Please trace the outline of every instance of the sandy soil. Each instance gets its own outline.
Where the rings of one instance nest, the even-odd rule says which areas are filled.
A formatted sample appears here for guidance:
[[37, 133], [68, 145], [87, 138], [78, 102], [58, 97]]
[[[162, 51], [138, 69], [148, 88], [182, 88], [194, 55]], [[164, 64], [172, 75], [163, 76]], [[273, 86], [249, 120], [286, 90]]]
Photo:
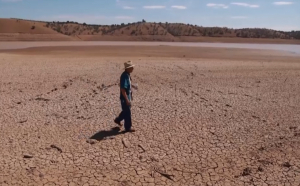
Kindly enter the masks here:
[[[159, 46], [145, 46], [141, 45], [142, 46], [73, 46], [59, 46], [39, 47], [35, 47], [16, 49], [13, 50], [9, 49], [3, 50], [2, 51], [0, 47], [0, 53], [17, 54], [27, 55], [34, 56], [43, 56], [52, 57], [57, 55], [67, 57], [83, 57], [87, 58], [102, 57], [124, 57], [129, 58], [133, 57], [162, 58], [169, 58], [192, 59], [216, 59], [239, 60], [243, 61], [247, 60], [256, 61], [260, 60], [263, 62], [267, 62], [276, 61], [281, 62], [283, 61], [287, 63], [294, 62], [300, 62], [300, 55], [290, 52], [285, 51], [267, 50], [252, 50], [246, 49], [224, 48], [196, 47], [168, 46], [161, 45]], [[28, 47], [31, 45], [28, 43]], [[55, 45], [55, 42], [52, 43]], [[69, 43], [67, 42], [62, 44]], [[25, 45], [21, 47], [25, 47]]]
[[[0, 138], [0, 185], [229, 185], [290, 185], [295, 186], [300, 184], [300, 67], [299, 58], [281, 53], [254, 51], [217, 49], [213, 51], [206, 49], [198, 50], [186, 48], [179, 52], [177, 47], [132, 48], [128, 47], [94, 48], [86, 48], [49, 47], [43, 48], [0, 52], [0, 129], [1, 133]], [[133, 125], [137, 132], [124, 134], [113, 122], [114, 117], [120, 112], [118, 81], [122, 72], [123, 62], [130, 59], [137, 65], [132, 75], [133, 81], [139, 84], [139, 90], [133, 92]]]
[[7, 41], [11, 42], [22, 41], [22, 42], [27, 41], [69, 41], [80, 40], [73, 37], [71, 37], [60, 34], [36, 34], [24, 33], [0, 33], [0, 42]]

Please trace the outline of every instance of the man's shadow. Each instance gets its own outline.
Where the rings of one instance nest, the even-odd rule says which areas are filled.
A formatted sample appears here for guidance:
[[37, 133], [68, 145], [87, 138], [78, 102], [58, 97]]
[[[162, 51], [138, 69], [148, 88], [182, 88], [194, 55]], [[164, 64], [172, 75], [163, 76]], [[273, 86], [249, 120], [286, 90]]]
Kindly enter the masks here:
[[104, 131], [100, 131], [92, 136], [91, 138], [90, 136], [90, 139], [94, 139], [98, 141], [100, 141], [106, 138], [112, 137], [115, 136], [122, 134], [126, 133], [125, 132], [125, 131], [120, 132], [121, 128], [120, 130], [120, 127], [116, 127], [112, 128], [112, 129], [108, 131], [102, 130]]

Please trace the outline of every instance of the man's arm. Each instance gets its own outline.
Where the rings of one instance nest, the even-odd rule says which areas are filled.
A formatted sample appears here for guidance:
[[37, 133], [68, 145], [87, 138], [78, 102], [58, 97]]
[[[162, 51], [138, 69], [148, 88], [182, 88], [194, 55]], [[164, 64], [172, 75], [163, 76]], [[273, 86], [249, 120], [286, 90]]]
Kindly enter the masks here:
[[130, 102], [127, 96], [126, 91], [125, 89], [121, 88], [121, 92], [125, 99], [127, 105], [130, 106]]

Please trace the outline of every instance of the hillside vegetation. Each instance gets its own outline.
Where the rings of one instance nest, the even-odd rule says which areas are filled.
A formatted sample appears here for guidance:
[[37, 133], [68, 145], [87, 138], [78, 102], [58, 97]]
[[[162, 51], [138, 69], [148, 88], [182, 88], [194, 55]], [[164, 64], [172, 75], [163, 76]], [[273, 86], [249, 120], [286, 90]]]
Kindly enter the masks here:
[[300, 31], [294, 31], [290, 32], [278, 31], [270, 29], [256, 28], [252, 28], [234, 29], [223, 27], [204, 27], [195, 25], [178, 23], [150, 23], [144, 21], [140, 22], [132, 23], [125, 24], [115, 25], [89, 25], [84, 23], [80, 24], [76, 22], [52, 22], [46, 23], [46, 27], [50, 28], [59, 32], [66, 35], [102, 35], [125, 36], [135, 36], [148, 35], [171, 36], [190, 36], [213, 37], [231, 37], [252, 38], [293, 39], [300, 39]]
[[40, 34], [60, 34], [68, 37], [72, 40], [87, 40], [91, 41], [104, 40], [145, 40], [150, 41], [154, 40], [163, 41], [206, 41], [213, 38], [226, 42], [231, 38], [241, 39], [246, 38], [250, 38], [254, 41], [265, 39], [290, 40], [300, 40], [300, 31], [295, 31], [287, 32], [261, 28], [251, 28], [235, 29], [224, 27], [205, 27], [196, 25], [177, 23], [159, 23], [147, 22], [144, 20], [140, 22], [124, 24], [102, 25], [94, 25], [69, 21], [65, 22], [50, 22], [16, 19], [0, 19], [0, 34], [15, 33]]

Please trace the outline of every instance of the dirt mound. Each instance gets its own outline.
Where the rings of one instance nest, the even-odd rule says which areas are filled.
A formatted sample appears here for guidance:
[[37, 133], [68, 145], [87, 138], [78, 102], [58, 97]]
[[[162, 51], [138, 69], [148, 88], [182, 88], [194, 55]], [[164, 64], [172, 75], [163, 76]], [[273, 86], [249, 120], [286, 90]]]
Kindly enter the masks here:
[[33, 21], [22, 20], [16, 19], [0, 19], [0, 41], [49, 41], [53, 40], [58, 41], [63, 41], [74, 40], [74, 38], [67, 36], [57, 32], [54, 30], [45, 26], [46, 24], [45, 22]]
[[0, 19], [0, 25], [1, 25], [0, 29], [0, 33], [21, 33], [40, 34], [58, 34], [57, 32], [51, 29], [44, 26], [46, 24], [42, 22], [26, 21], [27, 20], [10, 19]]

